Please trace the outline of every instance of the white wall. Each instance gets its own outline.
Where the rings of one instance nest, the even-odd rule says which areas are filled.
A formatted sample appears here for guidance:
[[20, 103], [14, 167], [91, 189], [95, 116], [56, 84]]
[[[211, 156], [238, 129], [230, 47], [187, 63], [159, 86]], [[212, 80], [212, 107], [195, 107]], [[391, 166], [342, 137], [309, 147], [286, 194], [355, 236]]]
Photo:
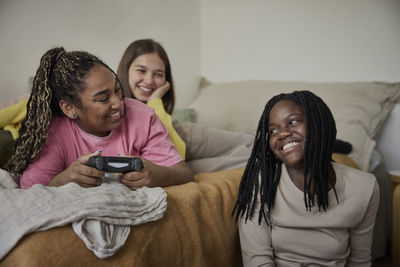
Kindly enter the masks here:
[[34, 76], [41, 57], [47, 50], [56, 46], [63, 46], [68, 50], [85, 50], [96, 55], [116, 70], [120, 59], [126, 47], [133, 41], [140, 38], [152, 38], [162, 43], [169, 55], [176, 85], [177, 101], [177, 106], [185, 106], [191, 102], [195, 96], [200, 74], [200, 5], [198, 0], [171, 0], [167, 1], [157, 0], [136, 1], [132, 0], [93, 0], [0, 0], [0, 34], [1, 38], [0, 47], [0, 103], [16, 97], [28, 91], [28, 76]]
[[201, 0], [201, 74], [213, 82], [253, 79], [322, 81], [400, 81], [400, 0], [394, 0], [266, 0], [251, 0], [247, 1], [237, 0]]
[[[143, 0], [0, 0], [0, 103], [28, 92], [28, 77], [35, 74], [40, 58], [47, 49], [63, 45], [68, 50], [86, 50], [100, 57], [115, 70], [121, 56], [128, 44], [137, 39], [150, 37], [161, 42], [167, 50], [172, 64], [177, 94], [177, 107], [184, 107], [191, 103], [197, 93], [199, 77], [203, 76], [214, 82], [255, 79], [320, 81], [400, 81], [400, 0], [394, 0], [225, 0]], [[400, 132], [399, 128], [388, 127], [392, 133]], [[392, 153], [398, 154], [398, 150], [392, 149]]]
[[[400, 0], [251, 0], [247, 1], [237, 0], [201, 0], [201, 75], [212, 82], [219, 82], [243, 80], [276, 80], [329, 81], [377, 81], [400, 82]], [[398, 169], [400, 156], [400, 140], [397, 133], [400, 132], [400, 124], [395, 122], [400, 116], [398, 104], [394, 113], [390, 117], [378, 137], [377, 148], [381, 151], [389, 169]]]
[[62, 45], [68, 50], [86, 50], [98, 56], [115, 69], [126, 46], [135, 39], [151, 37], [161, 42], [169, 53], [177, 88], [177, 107], [187, 106], [195, 96], [200, 75], [216, 82], [249, 79], [299, 80], [314, 81], [367, 81], [372, 80], [399, 81], [400, 73], [400, 0], [248, 0], [172, 0], [168, 1], [156, 0], [139, 1], [135, 0], [33, 0], [0, 0], [0, 103], [27, 92], [28, 77], [34, 75], [40, 58], [47, 49]]

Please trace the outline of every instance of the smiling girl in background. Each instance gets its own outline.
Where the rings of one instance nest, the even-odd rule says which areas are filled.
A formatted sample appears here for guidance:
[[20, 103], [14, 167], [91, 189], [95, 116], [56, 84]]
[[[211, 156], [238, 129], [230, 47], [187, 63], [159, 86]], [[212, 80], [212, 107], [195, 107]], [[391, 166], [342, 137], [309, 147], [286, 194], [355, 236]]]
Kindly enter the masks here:
[[169, 59], [167, 54], [163, 47], [157, 42], [151, 39], [142, 39], [133, 42], [128, 46], [123, 55], [120, 62], [117, 73], [122, 85], [124, 89], [125, 96], [134, 98], [145, 103], [152, 108], [163, 123], [167, 128], [169, 132], [171, 140], [174, 143], [183, 159], [185, 159], [186, 145], [176, 131], [172, 123], [171, 115], [173, 111], [175, 102], [174, 86]]

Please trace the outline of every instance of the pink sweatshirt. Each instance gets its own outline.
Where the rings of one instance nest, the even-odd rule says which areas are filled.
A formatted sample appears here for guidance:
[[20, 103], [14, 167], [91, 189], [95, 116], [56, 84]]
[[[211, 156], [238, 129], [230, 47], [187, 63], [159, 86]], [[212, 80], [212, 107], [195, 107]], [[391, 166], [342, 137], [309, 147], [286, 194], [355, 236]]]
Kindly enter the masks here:
[[120, 127], [112, 130], [108, 136], [104, 137], [100, 137], [89, 134], [80, 129], [74, 121], [65, 116], [53, 118], [50, 124], [48, 137], [40, 153], [34, 162], [31, 163], [23, 173], [20, 179], [20, 188], [28, 188], [35, 184], [40, 184], [47, 185], [55, 176], [69, 167], [72, 162], [82, 155], [102, 150], [102, 156], [117, 156], [121, 153], [127, 155], [142, 157], [158, 165], [165, 166], [171, 166], [182, 161], [182, 159], [176, 148], [169, 139], [168, 131], [151, 108], [140, 102], [129, 98], [125, 98], [126, 108], [126, 115], [121, 118], [122, 122]]

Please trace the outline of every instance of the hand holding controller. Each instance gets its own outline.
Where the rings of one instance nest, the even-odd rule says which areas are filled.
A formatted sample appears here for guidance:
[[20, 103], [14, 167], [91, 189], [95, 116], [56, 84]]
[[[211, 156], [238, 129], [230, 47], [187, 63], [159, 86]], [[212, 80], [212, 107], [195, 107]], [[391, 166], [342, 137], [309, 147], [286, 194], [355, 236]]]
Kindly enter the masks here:
[[103, 170], [110, 173], [122, 173], [136, 171], [140, 171], [143, 167], [143, 163], [140, 158], [120, 157], [115, 157], [95, 156], [91, 156], [86, 164], [86, 165], [95, 168], [99, 170]]

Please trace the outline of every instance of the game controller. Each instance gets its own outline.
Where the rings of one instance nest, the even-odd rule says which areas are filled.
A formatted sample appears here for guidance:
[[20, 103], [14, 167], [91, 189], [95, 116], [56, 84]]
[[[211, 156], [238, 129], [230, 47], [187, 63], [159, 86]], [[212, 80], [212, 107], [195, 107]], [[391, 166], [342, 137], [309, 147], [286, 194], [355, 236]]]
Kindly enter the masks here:
[[134, 171], [140, 171], [143, 167], [143, 163], [140, 158], [120, 157], [93, 156], [89, 158], [89, 159], [86, 165], [95, 168], [99, 170], [103, 170], [110, 173], [122, 173]]

